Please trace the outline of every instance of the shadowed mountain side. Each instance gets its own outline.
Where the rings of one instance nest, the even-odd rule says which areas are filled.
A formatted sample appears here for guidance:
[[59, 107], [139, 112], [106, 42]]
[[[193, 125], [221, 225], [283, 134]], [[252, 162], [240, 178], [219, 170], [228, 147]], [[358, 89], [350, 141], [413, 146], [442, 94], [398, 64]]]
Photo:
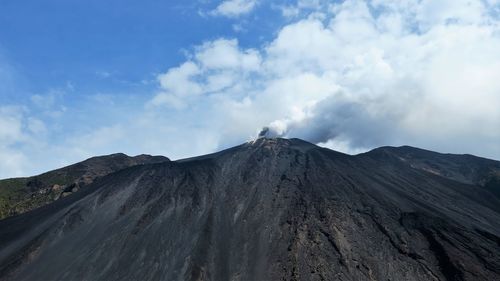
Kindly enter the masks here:
[[498, 280], [500, 276], [500, 201], [487, 190], [472, 182], [460, 181], [405, 164], [401, 160], [377, 155], [378, 151], [352, 156], [321, 148], [297, 139], [269, 139], [263, 138], [214, 154], [179, 161], [133, 166], [100, 178], [80, 192], [28, 213], [0, 221], [0, 280], [450, 280]]
[[386, 161], [394, 161], [411, 166], [412, 168], [421, 170], [460, 182], [477, 185], [491, 192], [500, 199], [500, 162], [471, 155], [444, 154], [407, 146], [400, 147], [382, 147], [367, 153], [363, 154], [376, 159], [383, 159]]
[[159, 156], [141, 155], [132, 157], [120, 153], [104, 156], [94, 157], [78, 163], [33, 177], [0, 180], [0, 219], [15, 215], [20, 214], [47, 204], [78, 191], [98, 178], [127, 167], [144, 164], [170, 161], [167, 157]]

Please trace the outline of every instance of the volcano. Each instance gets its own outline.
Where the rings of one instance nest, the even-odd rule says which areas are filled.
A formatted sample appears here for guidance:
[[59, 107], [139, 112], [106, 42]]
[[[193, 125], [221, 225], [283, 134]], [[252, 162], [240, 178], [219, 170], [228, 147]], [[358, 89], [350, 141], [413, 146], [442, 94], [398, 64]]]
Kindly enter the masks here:
[[442, 154], [411, 147], [383, 147], [358, 155], [348, 155], [314, 145], [299, 139], [260, 138], [254, 141], [213, 154], [176, 161], [143, 161], [138, 165], [124, 165], [107, 171], [78, 190], [45, 205], [4, 219], [0, 221], [0, 280], [381, 280], [385, 281], [414, 280], [500, 280], [500, 162], [468, 155]]

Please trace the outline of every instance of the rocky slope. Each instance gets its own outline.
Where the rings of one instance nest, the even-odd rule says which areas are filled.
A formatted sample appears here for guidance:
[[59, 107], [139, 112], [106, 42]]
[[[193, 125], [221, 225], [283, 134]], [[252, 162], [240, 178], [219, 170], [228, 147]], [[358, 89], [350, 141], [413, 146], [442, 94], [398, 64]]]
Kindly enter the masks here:
[[93, 182], [96, 178], [104, 176], [130, 166], [168, 161], [168, 158], [161, 156], [142, 155], [131, 157], [121, 153], [91, 158], [79, 163], [33, 177], [25, 178], [16, 178], [0, 180], [0, 219], [29, 211], [54, 201], [60, 198], [73, 193]]
[[[97, 179], [85, 189], [33, 211], [0, 221], [0, 280], [385, 280], [500, 280], [500, 202], [484, 184], [482, 172], [474, 176], [464, 169], [456, 169], [457, 165], [472, 163], [466, 156], [452, 156], [431, 153], [411, 158], [406, 150], [421, 151], [413, 148], [382, 148], [361, 155], [351, 156], [315, 146], [297, 139], [262, 139], [214, 154], [179, 161], [133, 166]], [[474, 157], [494, 172], [500, 163]], [[438, 164], [439, 172], [428, 169]]]
[[444, 177], [461, 182], [469, 184], [477, 185], [492, 192], [496, 196], [500, 198], [500, 162], [471, 155], [467, 155], [443, 154], [407, 146], [397, 148], [391, 147], [382, 147], [374, 150], [370, 154], [374, 156], [383, 157], [387, 160], [391, 158], [395, 161], [403, 162], [409, 165], [413, 168], [422, 170]]

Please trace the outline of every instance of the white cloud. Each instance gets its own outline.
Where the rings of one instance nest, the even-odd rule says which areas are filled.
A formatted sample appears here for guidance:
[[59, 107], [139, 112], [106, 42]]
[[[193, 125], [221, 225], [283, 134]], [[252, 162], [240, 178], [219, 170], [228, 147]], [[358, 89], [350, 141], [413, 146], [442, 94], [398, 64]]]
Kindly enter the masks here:
[[[305, 0], [288, 7], [294, 9], [293, 20], [281, 28], [272, 40], [254, 48], [242, 47], [236, 39], [219, 39], [206, 42], [192, 49], [183, 62], [157, 76], [158, 88], [152, 96], [136, 95], [127, 102], [125, 96], [96, 96], [87, 104], [63, 107], [61, 97], [49, 94], [32, 97], [31, 110], [21, 107], [0, 107], [0, 160], [0, 177], [27, 174], [71, 163], [86, 157], [114, 152], [163, 154], [174, 159], [212, 152], [254, 138], [262, 126], [268, 126], [276, 133], [291, 137], [299, 137], [343, 152], [356, 153], [378, 146], [407, 144], [443, 151], [477, 154], [500, 159], [500, 78], [500, 24], [498, 18], [498, 1], [490, 1], [351, 0], [340, 2]], [[43, 118], [56, 118], [44, 112], [64, 112], [61, 123], [47, 123]]]
[[290, 3], [279, 5], [274, 6], [279, 9], [284, 17], [289, 18], [295, 18], [301, 15], [305, 12], [315, 11], [313, 10], [319, 11], [327, 8], [331, 5], [331, 1], [323, 0], [299, 0], [294, 3], [290, 4]]
[[218, 5], [211, 13], [212, 15], [223, 16], [232, 18], [237, 17], [250, 12], [255, 8], [257, 4], [257, 0], [225, 0]]
[[258, 69], [260, 65], [260, 57], [258, 52], [252, 49], [241, 51], [238, 48], [238, 40], [230, 40], [220, 39], [214, 41], [208, 42], [197, 48], [195, 56], [196, 60], [200, 63], [203, 68], [208, 69], [220, 70], [221, 69], [233, 69], [249, 71], [254, 71]]
[[156, 95], [154, 99], [149, 103], [154, 106], [165, 105], [170, 105], [181, 109], [184, 105], [183, 96], [185, 97], [202, 94], [202, 87], [193, 79], [200, 71], [197, 65], [191, 62], [187, 62], [178, 67], [171, 69], [166, 73], [158, 76], [158, 80], [162, 88], [162, 92]]
[[7, 148], [0, 148], [0, 159], [3, 159], [0, 162], [0, 179], [9, 177], [7, 178], [22, 176], [24, 175], [25, 163], [30, 160], [22, 153], [16, 150], [11, 149]]
[[29, 118], [25, 108], [16, 106], [0, 106], [0, 160], [0, 178], [18, 176], [24, 175], [27, 169], [31, 167], [30, 160], [28, 162], [27, 151], [19, 148], [26, 146], [33, 146], [36, 142], [36, 137], [45, 133], [45, 125], [41, 120], [34, 118]]
[[161, 88], [160, 92], [149, 102], [149, 106], [156, 106], [167, 105], [179, 109], [185, 108], [186, 104], [195, 99], [200, 95], [220, 94], [224, 92], [237, 91], [243, 89], [246, 83], [241, 83], [247, 79], [255, 72], [260, 69], [261, 59], [259, 52], [253, 49], [243, 50], [239, 49], [237, 40], [218, 39], [214, 41], [209, 42], [197, 47], [192, 59], [187, 61], [178, 67], [170, 69], [165, 73], [158, 76]]
[[[500, 28], [498, 17], [489, 12], [493, 5], [479, 0], [455, 1], [352, 1], [330, 5], [327, 10], [323, 1], [298, 2], [295, 8], [312, 10], [310, 15], [283, 27], [274, 40], [257, 50], [240, 48], [235, 40], [220, 40], [206, 43], [196, 48], [189, 63], [194, 63], [199, 71], [191, 81], [202, 94], [193, 99], [185, 99], [180, 95], [173, 95], [192, 107], [203, 104], [203, 109], [193, 122], [205, 128], [213, 128], [216, 135], [221, 135], [221, 141], [241, 139], [265, 124], [287, 136], [296, 136], [351, 152], [389, 144], [411, 144], [444, 151], [467, 152], [500, 158], [500, 108], [500, 80], [495, 78], [500, 71]], [[248, 57], [249, 63], [242, 62]]]
[[58, 118], [64, 115], [64, 114], [67, 109], [62, 102], [64, 98], [68, 92], [72, 92], [74, 89], [73, 85], [69, 81], [64, 88], [56, 88], [48, 90], [46, 93], [40, 94], [31, 95], [30, 100], [37, 112], [46, 116], [53, 118]]
[[421, 28], [425, 30], [426, 29], [431, 28], [437, 25], [445, 25], [450, 23], [467, 24], [476, 24], [481, 22], [486, 11], [482, 1], [462, 0], [423, 0], [418, 7], [417, 19]]
[[6, 106], [2, 106], [0, 109], [0, 141], [2, 145], [9, 145], [23, 139], [23, 126], [22, 119], [23, 115], [22, 112], [22, 108], [16, 107]]

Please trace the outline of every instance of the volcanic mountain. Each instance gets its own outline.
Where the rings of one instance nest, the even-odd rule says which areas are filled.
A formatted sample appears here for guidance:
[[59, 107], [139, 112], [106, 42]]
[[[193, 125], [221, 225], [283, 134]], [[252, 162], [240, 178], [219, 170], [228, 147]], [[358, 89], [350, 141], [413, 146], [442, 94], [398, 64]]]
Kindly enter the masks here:
[[263, 138], [214, 154], [177, 161], [164, 161], [127, 167], [97, 178], [82, 189], [41, 207], [0, 221], [0, 280], [381, 280], [385, 281], [414, 280], [500, 280], [500, 162], [467, 155], [441, 154], [410, 147], [383, 147], [363, 154], [352, 156], [319, 147], [298, 139]]
[[93, 182], [95, 179], [131, 166], [169, 161], [166, 157], [160, 156], [140, 155], [131, 157], [121, 153], [91, 158], [78, 163], [33, 177], [0, 180], [0, 219], [18, 214], [20, 214], [47, 204], [73, 193]]

